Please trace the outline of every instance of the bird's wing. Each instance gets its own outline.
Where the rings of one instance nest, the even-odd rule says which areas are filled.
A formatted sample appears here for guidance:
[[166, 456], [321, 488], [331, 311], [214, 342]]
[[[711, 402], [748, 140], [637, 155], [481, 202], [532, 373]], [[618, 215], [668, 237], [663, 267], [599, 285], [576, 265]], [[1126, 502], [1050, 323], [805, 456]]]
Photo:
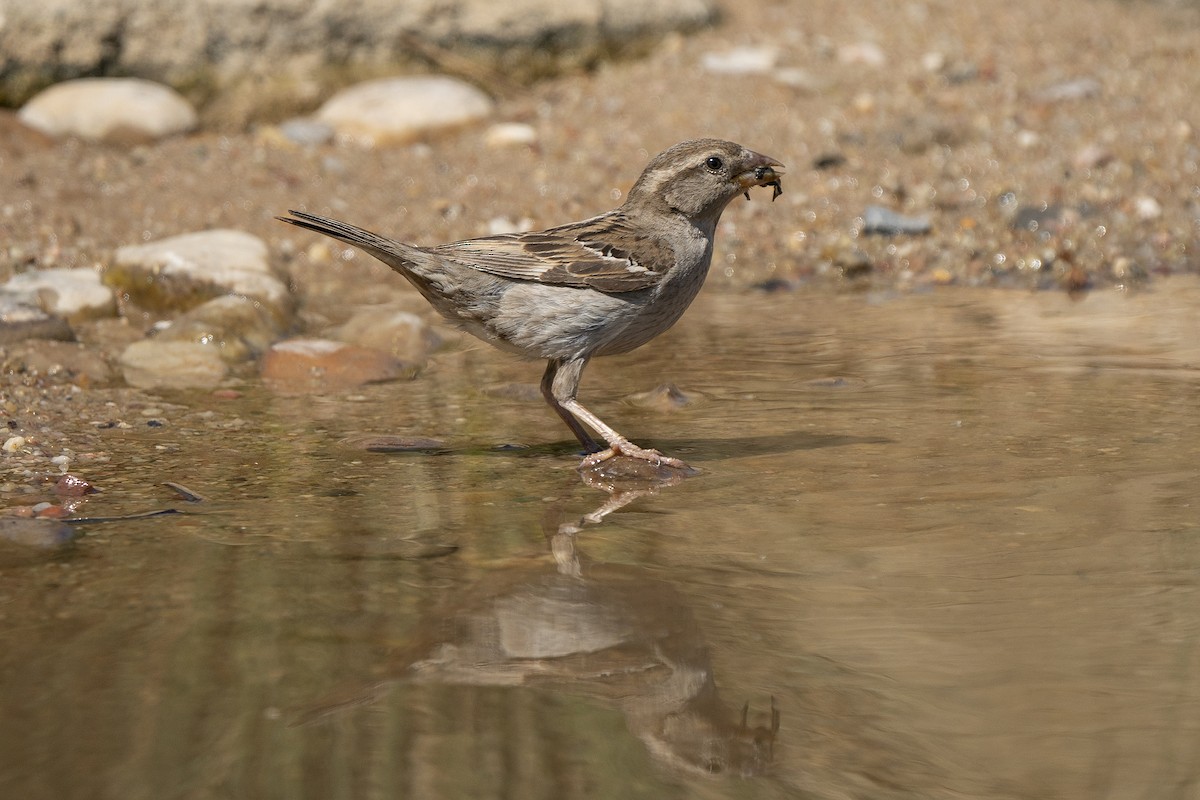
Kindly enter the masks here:
[[545, 284], [593, 289], [608, 293], [631, 292], [654, 287], [674, 264], [674, 252], [653, 238], [637, 231], [623, 214], [607, 214], [592, 219], [543, 231], [500, 235], [452, 243], [432, 248], [439, 256], [482, 272], [516, 280], [534, 281]]

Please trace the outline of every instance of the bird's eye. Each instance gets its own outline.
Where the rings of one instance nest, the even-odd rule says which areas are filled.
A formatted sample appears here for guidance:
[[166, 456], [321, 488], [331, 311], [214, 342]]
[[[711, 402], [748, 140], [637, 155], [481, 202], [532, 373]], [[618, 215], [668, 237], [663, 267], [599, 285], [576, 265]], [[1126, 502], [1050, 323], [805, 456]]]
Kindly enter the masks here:
[[705, 166], [712, 171], [719, 171], [724, 165], [722, 159], [716, 156], [711, 156], [706, 159]]

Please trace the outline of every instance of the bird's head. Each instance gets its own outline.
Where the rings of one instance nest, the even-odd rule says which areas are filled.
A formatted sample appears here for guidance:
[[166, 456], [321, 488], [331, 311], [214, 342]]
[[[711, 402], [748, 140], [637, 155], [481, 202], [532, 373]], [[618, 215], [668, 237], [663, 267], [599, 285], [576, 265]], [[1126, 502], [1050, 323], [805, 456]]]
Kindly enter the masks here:
[[750, 150], [736, 143], [714, 139], [697, 139], [678, 144], [659, 154], [649, 163], [628, 195], [626, 205], [643, 204], [666, 208], [696, 220], [718, 218], [728, 203], [739, 194], [749, 196], [748, 189], [758, 186], [774, 186], [773, 199], [781, 193], [782, 164], [777, 160]]

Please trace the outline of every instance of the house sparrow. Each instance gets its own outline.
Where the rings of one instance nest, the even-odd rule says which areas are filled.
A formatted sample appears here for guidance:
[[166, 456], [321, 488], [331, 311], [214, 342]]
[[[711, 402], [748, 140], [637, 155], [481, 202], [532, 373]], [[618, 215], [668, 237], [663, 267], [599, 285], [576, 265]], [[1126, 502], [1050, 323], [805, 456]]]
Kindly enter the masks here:
[[[672, 327], [697, 295], [710, 268], [715, 230], [721, 213], [731, 200], [755, 186], [773, 186], [773, 199], [782, 192], [780, 162], [725, 140], [701, 139], [679, 143], [653, 158], [636, 182], [621, 207], [592, 218], [542, 231], [497, 235], [425, 248], [398, 242], [342, 222], [299, 211], [277, 219], [333, 237], [368, 252], [404, 276], [448, 320], [489, 343], [526, 356], [548, 359], [540, 388], [546, 400], [589, 452], [580, 467], [587, 468], [619, 455], [686, 470], [685, 462], [633, 444], [575, 399], [583, 370], [591, 357], [627, 353]], [[608, 446], [603, 450], [586, 428], [598, 434]]]

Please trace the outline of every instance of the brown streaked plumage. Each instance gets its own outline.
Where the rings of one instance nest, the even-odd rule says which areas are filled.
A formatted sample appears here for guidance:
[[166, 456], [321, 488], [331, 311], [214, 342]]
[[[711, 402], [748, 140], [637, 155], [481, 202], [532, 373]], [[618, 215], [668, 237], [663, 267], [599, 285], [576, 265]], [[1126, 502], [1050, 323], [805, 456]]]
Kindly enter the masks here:
[[[619, 208], [586, 220], [541, 231], [485, 237], [426, 248], [398, 242], [342, 222], [296, 210], [280, 220], [336, 238], [368, 252], [406, 277], [444, 317], [480, 338], [505, 349], [549, 361], [540, 386], [547, 401], [589, 452], [582, 466], [591, 466], [617, 454], [682, 468], [683, 462], [634, 445], [580, 404], [576, 396], [584, 365], [594, 356], [624, 353], [641, 346], [673, 325], [695, 298], [709, 270], [717, 221], [729, 201], [755, 186], [771, 186], [779, 196], [782, 164], [729, 141], [700, 139], [679, 143], [651, 160]], [[609, 447], [603, 450], [586, 429], [599, 434]]]

